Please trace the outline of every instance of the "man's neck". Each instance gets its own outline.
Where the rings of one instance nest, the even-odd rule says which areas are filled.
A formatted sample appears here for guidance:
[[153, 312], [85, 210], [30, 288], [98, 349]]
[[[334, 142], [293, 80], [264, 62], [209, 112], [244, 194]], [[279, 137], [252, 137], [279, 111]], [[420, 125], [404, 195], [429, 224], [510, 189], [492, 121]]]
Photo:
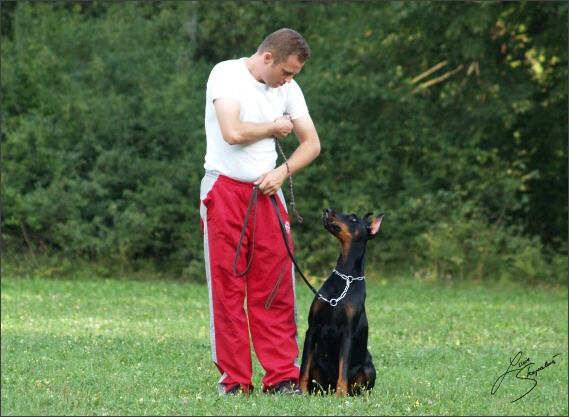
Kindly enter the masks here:
[[264, 82], [260, 75], [259, 69], [261, 65], [263, 65], [262, 59], [263, 61], [263, 56], [256, 53], [250, 57], [245, 59], [245, 64], [247, 68], [253, 77], [254, 78], [259, 82], [264, 84]]

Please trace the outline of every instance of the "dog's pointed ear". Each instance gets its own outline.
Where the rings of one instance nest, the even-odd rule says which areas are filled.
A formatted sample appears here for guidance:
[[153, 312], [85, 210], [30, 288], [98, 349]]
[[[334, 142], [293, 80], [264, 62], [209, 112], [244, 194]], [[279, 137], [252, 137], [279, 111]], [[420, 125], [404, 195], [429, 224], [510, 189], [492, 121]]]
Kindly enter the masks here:
[[371, 221], [369, 225], [368, 226], [368, 239], [370, 239], [374, 238], [377, 234], [381, 226], [383, 219], [385, 215], [385, 211], [384, 213], [381, 213], [373, 219]]
[[365, 214], [362, 218], [363, 220], [367, 220], [368, 217], [373, 214], [373, 212], [369, 212]]

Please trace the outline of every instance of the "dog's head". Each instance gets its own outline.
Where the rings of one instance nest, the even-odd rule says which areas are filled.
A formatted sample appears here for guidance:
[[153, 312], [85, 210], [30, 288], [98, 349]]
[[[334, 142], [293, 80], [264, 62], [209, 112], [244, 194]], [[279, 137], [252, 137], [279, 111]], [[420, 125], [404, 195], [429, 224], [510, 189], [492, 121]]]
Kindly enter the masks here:
[[368, 213], [364, 216], [360, 217], [354, 214], [341, 214], [329, 208], [324, 208], [322, 216], [323, 225], [326, 229], [342, 242], [366, 241], [375, 237], [380, 229], [385, 213], [381, 213], [375, 217], [370, 219], [373, 213]]

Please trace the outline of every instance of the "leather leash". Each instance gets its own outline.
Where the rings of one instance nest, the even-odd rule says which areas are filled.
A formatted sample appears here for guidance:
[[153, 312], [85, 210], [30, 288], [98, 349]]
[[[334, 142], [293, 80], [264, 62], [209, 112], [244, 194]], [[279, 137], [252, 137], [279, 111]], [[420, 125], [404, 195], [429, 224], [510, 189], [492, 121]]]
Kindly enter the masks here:
[[[239, 278], [246, 274], [252, 262], [254, 251], [254, 241], [256, 229], [256, 216], [257, 198], [259, 185], [256, 185], [253, 190], [249, 203], [237, 249], [234, 261], [233, 271], [235, 276]], [[251, 213], [253, 209], [253, 230], [251, 248], [251, 255], [246, 267], [242, 273], [237, 274], [237, 263], [243, 240]], [[285, 225], [279, 210], [275, 195], [270, 196], [270, 197], [279, 221], [279, 225], [288, 254], [301, 277], [312, 291], [315, 295], [319, 295], [316, 290], [309, 282], [302, 272], [291, 251], [289, 244]], [[280, 283], [280, 280], [285, 269], [283, 268], [275, 286], [269, 297], [268, 303], [270, 307], [270, 301], [274, 298], [274, 294]]]
[[[254, 187], [247, 211], [242, 231], [236, 252], [233, 270], [235, 276], [239, 278], [245, 275], [251, 264], [254, 252], [254, 240], [256, 228], [256, 215], [257, 199], [259, 184]], [[251, 255], [248, 263], [245, 269], [241, 274], [237, 274], [236, 268], [239, 254], [250, 215], [251, 210], [254, 206], [252, 243], [251, 250]], [[279, 220], [279, 224], [288, 254], [301, 277], [316, 296], [323, 298], [309, 282], [302, 272], [295, 259], [289, 246], [286, 229], [276, 201], [275, 194], [270, 197], [276, 213]], [[304, 221], [295, 208], [292, 178], [287, 159], [277, 137], [275, 135], [274, 140], [285, 162], [289, 179], [291, 199], [290, 205], [299, 223]], [[285, 264], [265, 304], [265, 309], [269, 308], [276, 294], [282, 277], [286, 268]]]
[[[255, 250], [255, 230], [257, 226], [257, 196], [259, 189], [259, 184], [253, 188], [253, 193], [249, 202], [249, 207], [247, 207], [247, 212], [237, 247], [235, 254], [235, 259], [233, 263], [233, 272], [236, 277], [240, 278], [248, 272]], [[251, 238], [251, 256], [244, 271], [240, 274], [237, 274], [237, 261], [247, 226], [249, 222], [249, 216], [253, 205], [255, 211], [253, 215], [253, 235]], [[292, 261], [296, 269], [306, 284], [312, 291], [316, 295], [320, 298], [322, 297], [310, 283], [303, 274], [294, 257], [288, 243], [288, 239], [285, 226], [276, 200], [274, 194], [270, 198], [280, 223], [279, 224], [288, 255]], [[282, 147], [277, 137], [273, 137], [285, 162], [288, 175], [288, 179], [290, 186], [290, 204], [297, 221], [301, 223], [304, 221], [294, 206], [294, 192], [292, 188], [292, 174]], [[268, 310], [276, 294], [286, 267], [286, 262], [274, 286], [265, 303], [265, 309]]]
[[274, 195], [272, 194], [271, 199], [279, 220], [279, 223], [281, 231], [289, 256], [291, 259], [298, 272], [301, 276], [305, 282], [315, 295], [319, 295], [317, 291], [309, 282], [302, 272], [295, 259], [289, 246], [286, 230], [284, 223], [282, 218]]

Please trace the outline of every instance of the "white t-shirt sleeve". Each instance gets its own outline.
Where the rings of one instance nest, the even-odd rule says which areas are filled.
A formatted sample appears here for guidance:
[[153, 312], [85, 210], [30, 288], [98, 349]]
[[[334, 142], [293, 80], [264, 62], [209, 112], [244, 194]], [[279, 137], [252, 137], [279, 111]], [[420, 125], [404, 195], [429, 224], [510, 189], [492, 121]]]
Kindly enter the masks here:
[[297, 119], [304, 116], [309, 113], [305, 99], [303, 94], [299, 86], [294, 79], [289, 84], [288, 98], [287, 96], [285, 112], [286, 113], [291, 116], [291, 120]]
[[240, 99], [239, 90], [239, 84], [234, 77], [228, 76], [227, 68], [229, 63], [227, 62], [222, 62], [214, 67], [210, 75], [208, 82], [211, 93], [211, 100], [213, 101], [219, 98], [233, 98], [238, 100]]

